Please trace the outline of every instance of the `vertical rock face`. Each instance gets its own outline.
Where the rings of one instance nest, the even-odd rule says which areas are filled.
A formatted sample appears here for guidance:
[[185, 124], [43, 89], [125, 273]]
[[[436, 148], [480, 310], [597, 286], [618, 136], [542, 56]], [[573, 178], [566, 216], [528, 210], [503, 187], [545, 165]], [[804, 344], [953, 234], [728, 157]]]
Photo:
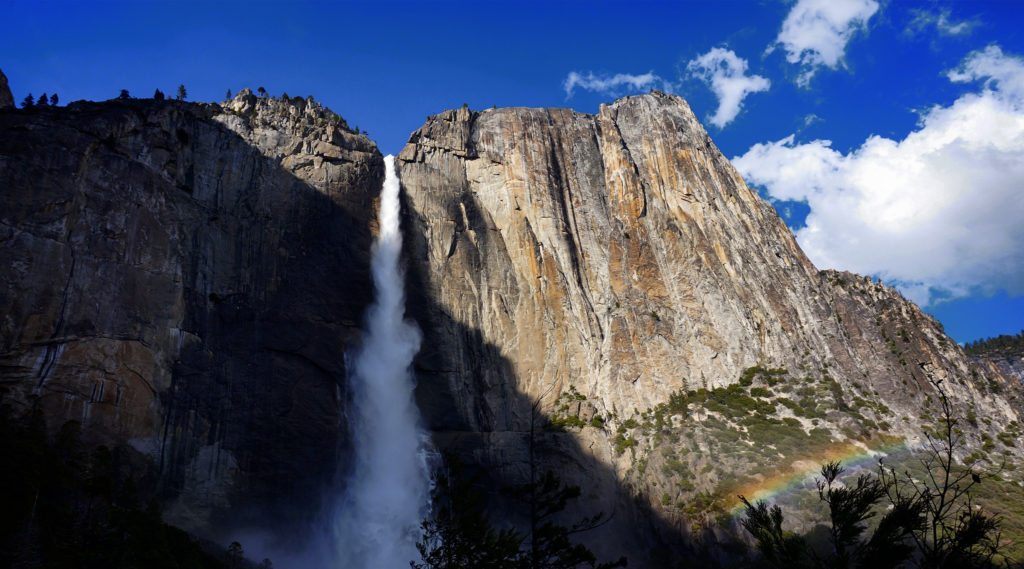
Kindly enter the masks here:
[[[808, 381], [830, 386], [832, 403], [848, 410], [857, 397], [881, 401], [898, 416], [917, 417], [932, 391], [928, 378], [943, 379], [958, 405], [985, 410], [998, 429], [1019, 418], [1019, 386], [991, 366], [976, 369], [930, 318], [890, 289], [860, 276], [822, 271], [810, 264], [773, 208], [750, 189], [716, 148], [683, 99], [658, 92], [622, 99], [590, 116], [565, 109], [510, 108], [473, 112], [465, 108], [436, 115], [412, 135], [398, 160], [407, 196], [414, 311], [425, 331], [425, 347], [418, 362], [422, 403], [430, 425], [454, 445], [468, 447], [488, 468], [523, 473], [528, 444], [521, 435], [535, 423], [536, 408], [550, 416], [571, 410], [586, 423], [594, 413], [611, 420], [603, 429], [584, 428], [563, 437], [560, 450], [597, 462], [650, 497], [660, 495], [665, 477], [634, 454], [633, 462], [613, 451], [613, 428], [667, 400], [672, 393], [736, 384], [745, 369], [758, 365], [806, 371]], [[895, 436], [919, 436], [916, 422], [887, 425]], [[843, 441], [842, 418], [831, 423], [835, 441]], [[566, 392], [587, 405], [564, 406]], [[582, 476], [583, 484], [602, 485], [598, 475]]]
[[12, 94], [8, 85], [8, 80], [1, 70], [0, 72], [0, 110], [15, 107], [15, 103]]
[[151, 457], [159, 468], [165, 495], [174, 498], [167, 517], [187, 527], [200, 528], [222, 515], [245, 516], [242, 506], [273, 509], [283, 516], [290, 502], [314, 509], [317, 492], [332, 474], [346, 435], [339, 430], [337, 397], [344, 385], [344, 350], [357, 339], [362, 308], [370, 299], [368, 256], [371, 229], [366, 221], [382, 176], [382, 158], [372, 142], [347, 130], [342, 120], [311, 101], [258, 99], [247, 91], [221, 106], [134, 100], [0, 114], [0, 266], [0, 373], [5, 402], [21, 407], [42, 405], [52, 426], [78, 419], [95, 442], [128, 444]]
[[[488, 383], [552, 400], [570, 384], [602, 401], [603, 411], [650, 407], [677, 389], [733, 384], [745, 368], [764, 362], [795, 368], [803, 360], [816, 364], [834, 361], [850, 374], [893, 372], [924, 381], [920, 365], [936, 360], [966, 368], [966, 361], [955, 347], [936, 345], [940, 335], [931, 319], [917, 311], [916, 335], [924, 335], [919, 361], [904, 369], [891, 369], [873, 334], [850, 336], [841, 316], [858, 304], [829, 274], [819, 272], [805, 257], [775, 210], [752, 191], [715, 147], [682, 98], [659, 93], [622, 99], [591, 116], [564, 109], [504, 109], [474, 113], [466, 109], [439, 114], [414, 134], [399, 158], [419, 249], [410, 253], [431, 281], [428, 293], [451, 318], [477, 331], [513, 362], [514, 376]], [[511, 428], [517, 418], [502, 411], [502, 396], [467, 390], [484, 398], [461, 409], [473, 428]], [[450, 344], [439, 356], [456, 358], [442, 367], [475, 366]]]

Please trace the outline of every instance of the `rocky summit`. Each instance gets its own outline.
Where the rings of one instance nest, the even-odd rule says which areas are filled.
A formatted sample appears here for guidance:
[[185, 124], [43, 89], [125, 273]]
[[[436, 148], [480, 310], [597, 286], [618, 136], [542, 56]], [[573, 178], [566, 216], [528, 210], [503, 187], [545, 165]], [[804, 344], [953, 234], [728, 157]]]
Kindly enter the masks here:
[[[402, 184], [408, 312], [424, 333], [414, 366], [417, 401], [435, 444], [483, 475], [488, 509], [500, 524], [521, 528], [523, 514], [501, 489], [516, 488], [548, 469], [584, 490], [572, 513], [586, 517], [602, 511], [608, 522], [578, 536], [605, 560], [627, 555], [631, 567], [661, 566], [667, 559], [696, 558], [738, 536], [735, 496], [841, 455], [888, 456], [920, 447], [946, 396], [961, 421], [964, 442], [956, 458], [986, 468], [1004, 465], [998, 492], [1019, 502], [1024, 482], [1012, 467], [1024, 453], [1022, 384], [990, 360], [971, 360], [934, 320], [894, 290], [869, 278], [812, 266], [775, 210], [744, 183], [681, 98], [654, 91], [603, 105], [595, 116], [566, 109], [455, 109], [427, 118], [396, 159]], [[323, 493], [349, 459], [346, 355], [359, 343], [362, 315], [372, 296], [369, 257], [384, 162], [375, 144], [311, 98], [270, 98], [245, 90], [218, 105], [134, 98], [27, 109], [4, 108], [5, 80], [0, 87], [0, 379], [2, 403], [18, 416], [41, 410], [51, 431], [70, 420], [81, 422], [84, 440], [130, 452], [161, 501], [165, 520], [214, 539], [235, 527], [292, 528], [315, 517]]]

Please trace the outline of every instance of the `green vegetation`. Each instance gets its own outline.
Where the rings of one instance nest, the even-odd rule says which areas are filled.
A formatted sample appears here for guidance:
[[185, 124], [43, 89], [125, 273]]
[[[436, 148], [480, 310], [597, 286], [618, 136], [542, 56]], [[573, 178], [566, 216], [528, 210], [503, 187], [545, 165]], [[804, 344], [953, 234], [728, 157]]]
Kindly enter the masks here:
[[1014, 335], [1001, 335], [994, 338], [988, 338], [966, 343], [964, 346], [964, 351], [970, 355], [978, 356], [993, 352], [1024, 353], [1024, 329], [1021, 333]]
[[635, 447], [638, 443], [637, 439], [628, 437], [622, 433], [617, 433], [614, 439], [615, 450], [616, 454], [622, 454], [627, 449]]
[[767, 368], [758, 365], [746, 369], [741, 375], [739, 381], [740, 386], [744, 387], [748, 387], [752, 385], [756, 379], [760, 378], [766, 386], [774, 386], [784, 381], [783, 378], [790, 372], [783, 368]]
[[895, 569], [908, 560], [913, 552], [912, 539], [914, 531], [922, 525], [924, 520], [924, 505], [911, 501], [895, 501], [891, 509], [882, 516], [868, 540], [862, 538], [867, 530], [867, 521], [877, 515], [876, 505], [886, 496], [887, 488], [883, 483], [867, 474], [861, 474], [852, 482], [841, 483], [838, 478], [844, 471], [836, 461], [823, 465], [817, 484], [819, 500], [828, 506], [827, 545], [816, 551], [810, 546], [808, 538], [782, 529], [784, 516], [778, 504], [770, 508], [762, 501], [752, 504], [744, 497], [740, 497], [747, 513], [740, 523], [756, 540], [758, 550], [770, 566], [787, 569], [811, 568], [848, 568]]
[[[976, 452], [961, 465], [954, 460], [966, 441], [940, 381], [932, 381], [938, 397], [940, 415], [936, 425], [926, 432], [926, 442], [909, 463], [896, 466], [880, 461], [877, 476], [862, 473], [853, 481], [838, 482], [843, 470], [836, 461], [824, 465], [817, 483], [819, 500], [828, 506], [827, 544], [813, 546], [811, 536], [801, 536], [782, 530], [783, 514], [778, 504], [770, 508], [763, 502], [751, 503], [741, 496], [747, 513], [741, 524], [753, 536], [764, 559], [771, 566], [788, 568], [833, 567], [868, 568], [913, 566], [927, 569], [996, 567], [1008, 562], [1006, 546], [1013, 544], [1000, 539], [1006, 514], [1016, 515], [1015, 508], [1024, 508], [1017, 499], [996, 512], [980, 508], [981, 491], [1002, 481], [997, 473], [979, 469], [984, 453]], [[868, 538], [869, 521], [883, 512]], [[1018, 487], [1010, 495], [1020, 496]]]
[[[604, 419], [595, 412], [592, 404], [587, 403], [587, 397], [579, 393], [574, 386], [569, 386], [568, 390], [559, 395], [555, 403], [557, 407], [545, 426], [549, 430], [563, 430], [568, 427], [581, 429], [588, 426], [600, 429], [604, 428]], [[589, 421], [585, 421], [580, 415], [585, 408], [594, 414]]]

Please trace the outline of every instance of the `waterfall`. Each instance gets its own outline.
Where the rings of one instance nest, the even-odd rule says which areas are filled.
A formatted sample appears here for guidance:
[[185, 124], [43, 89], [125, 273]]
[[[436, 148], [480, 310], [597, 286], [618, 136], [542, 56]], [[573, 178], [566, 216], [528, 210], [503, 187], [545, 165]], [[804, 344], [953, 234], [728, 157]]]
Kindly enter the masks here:
[[411, 363], [420, 346], [420, 333], [415, 325], [404, 318], [404, 274], [399, 264], [402, 242], [399, 226], [399, 181], [395, 170], [394, 157], [385, 157], [386, 173], [381, 195], [379, 215], [379, 234], [373, 246], [371, 262], [376, 299], [366, 312], [366, 328], [361, 348], [353, 357], [350, 377], [351, 403], [348, 426], [353, 438], [354, 461], [345, 488], [334, 510], [335, 567], [350, 569], [407, 569], [410, 561], [419, 557], [414, 545], [420, 534], [419, 526], [429, 502], [428, 436], [420, 425], [419, 413], [413, 398], [414, 381], [411, 372]]

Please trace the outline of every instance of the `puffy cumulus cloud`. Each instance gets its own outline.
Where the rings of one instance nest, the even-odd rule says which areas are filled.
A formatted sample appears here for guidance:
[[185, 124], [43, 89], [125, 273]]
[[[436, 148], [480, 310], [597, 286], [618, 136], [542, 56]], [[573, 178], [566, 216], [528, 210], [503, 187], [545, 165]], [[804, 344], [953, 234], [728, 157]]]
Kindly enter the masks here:
[[847, 155], [835, 150], [827, 139], [798, 144], [793, 137], [754, 146], [733, 162], [749, 183], [764, 186], [773, 199], [806, 201], [810, 209], [805, 226], [797, 231], [798, 241], [816, 265], [878, 275], [901, 288], [905, 295], [923, 305], [945, 298], [1006, 290], [1011, 294], [1024, 294], [1024, 59], [1007, 55], [994, 46], [970, 55], [959, 67], [948, 74], [951, 81], [982, 82], [979, 90], [962, 96], [947, 107], [937, 106], [923, 113], [918, 129], [898, 141], [874, 135]]
[[740, 112], [743, 100], [748, 94], [769, 90], [770, 82], [767, 78], [757, 75], [747, 76], [748, 62], [739, 57], [731, 50], [715, 47], [708, 52], [690, 61], [687, 66], [688, 73], [708, 84], [717, 97], [719, 105], [714, 115], [710, 118], [710, 122], [720, 128], [732, 121]]
[[866, 28], [868, 20], [879, 10], [879, 4], [874, 0], [798, 0], [783, 22], [782, 28], [773, 45], [768, 48], [769, 53], [779, 44], [784, 48], [788, 62], [801, 65], [803, 69], [796, 83], [805, 87], [820, 66], [836, 68], [844, 55], [847, 44], [856, 32]]
[[569, 73], [562, 85], [567, 99], [572, 97], [576, 88], [584, 89], [611, 96], [616, 96], [625, 91], [641, 91], [659, 87], [665, 88], [669, 84], [652, 72], [636, 75], [632, 74], [598, 75], [591, 72], [584, 74], [574, 71]]

